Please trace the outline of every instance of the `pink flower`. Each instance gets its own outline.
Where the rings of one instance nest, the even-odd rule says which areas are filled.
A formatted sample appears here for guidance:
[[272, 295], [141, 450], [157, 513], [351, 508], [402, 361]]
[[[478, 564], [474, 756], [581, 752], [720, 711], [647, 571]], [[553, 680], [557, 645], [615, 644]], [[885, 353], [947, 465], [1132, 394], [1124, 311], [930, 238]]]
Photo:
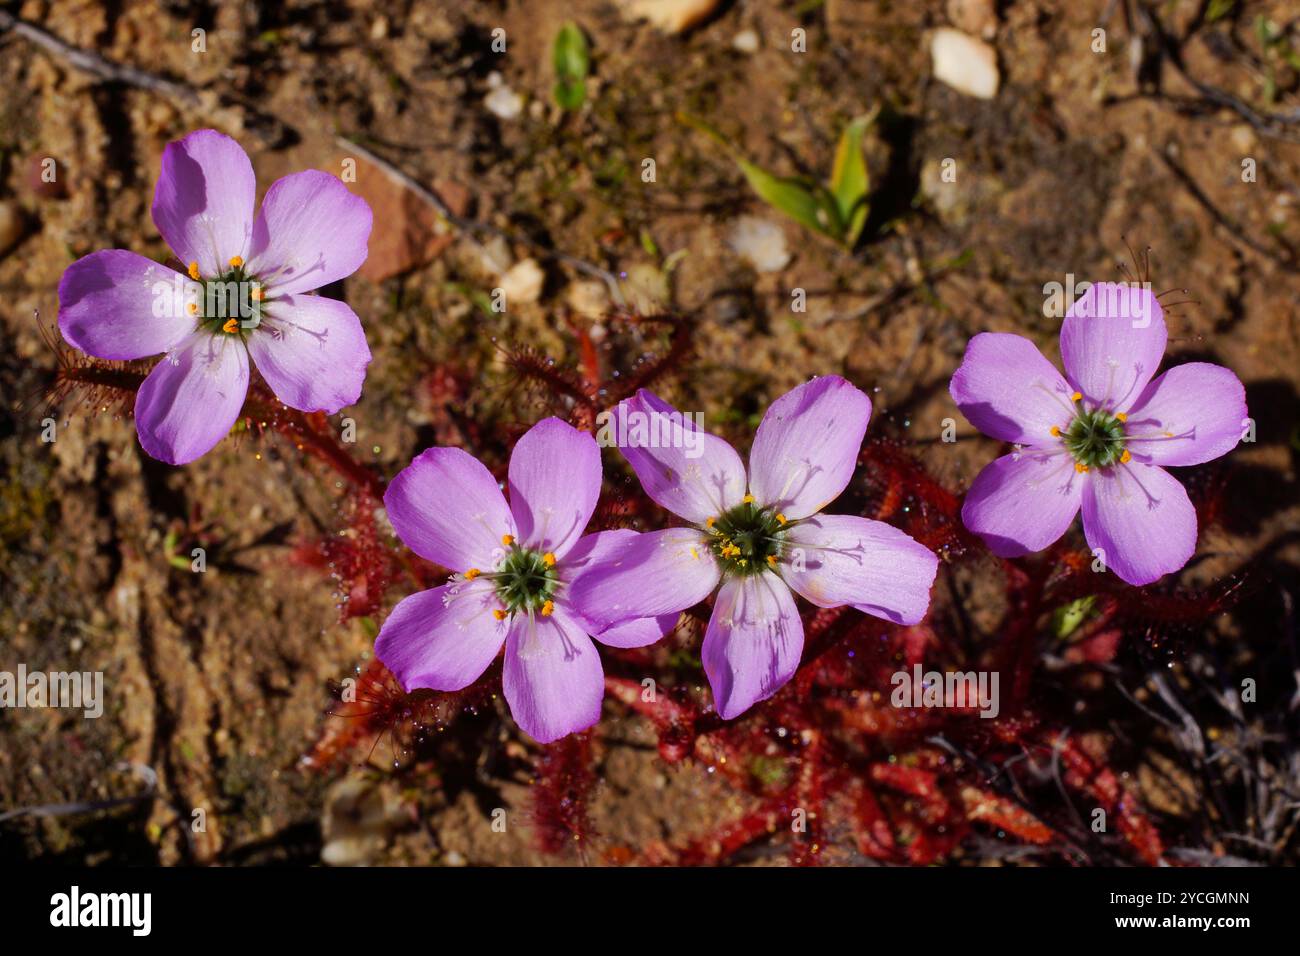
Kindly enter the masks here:
[[691, 525], [634, 536], [602, 566], [576, 583], [572, 593], [599, 622], [610, 623], [681, 611], [718, 591], [701, 654], [719, 715], [729, 720], [772, 695], [794, 676], [803, 650], [803, 627], [793, 598], [796, 592], [819, 607], [850, 606], [897, 623], [914, 624], [925, 616], [939, 560], [931, 551], [889, 524], [854, 516], [820, 514], [851, 480], [872, 408], [868, 397], [839, 376], [826, 376], [794, 388], [772, 404], [755, 433], [748, 477], [739, 456], [725, 440], [697, 429], [694, 423], [645, 389], [616, 407], [614, 423], [623, 453], [652, 499]]
[[457, 572], [446, 585], [406, 597], [392, 610], [375, 642], [376, 655], [408, 692], [419, 687], [453, 692], [469, 685], [484, 672], [504, 645], [503, 689], [513, 717], [526, 732], [544, 744], [593, 725], [599, 718], [605, 683], [600, 659], [589, 635], [610, 646], [628, 648], [650, 645], [676, 624], [676, 613], [609, 626], [596, 623], [572, 589], [636, 532], [621, 530], [582, 535], [599, 497], [602, 474], [599, 450], [593, 437], [551, 417], [533, 426], [516, 444], [508, 466], [509, 505], [487, 468], [462, 449], [437, 447], [426, 450], [394, 479], [384, 497], [389, 519], [401, 539], [420, 556]]
[[247, 392], [251, 361], [280, 400], [297, 410], [334, 412], [358, 399], [371, 357], [359, 319], [344, 302], [305, 294], [351, 274], [365, 261], [372, 218], [368, 205], [333, 176], [313, 169], [289, 175], [272, 184], [255, 219], [256, 181], [249, 158], [234, 140], [213, 130], [199, 130], [165, 148], [151, 213], [158, 230], [186, 269], [184, 275], [127, 250], [95, 252], [69, 265], [59, 285], [59, 325], [65, 339], [77, 349], [104, 359], [129, 360], [165, 353], [136, 394], [135, 415], [139, 441], [149, 455], [174, 465], [190, 462], [214, 447], [236, 422]]
[[1184, 566], [1195, 551], [1197, 515], [1182, 485], [1160, 466], [1191, 466], [1222, 456], [1237, 445], [1248, 419], [1243, 385], [1229, 369], [1206, 363], [1184, 363], [1153, 379], [1166, 347], [1167, 332], [1162, 308], [1150, 290], [1110, 283], [1094, 284], [1068, 311], [1059, 336], [1065, 379], [1029, 340], [1013, 334], [981, 333], [970, 341], [963, 363], [951, 378], [950, 393], [963, 414], [987, 436], [1016, 444], [1016, 451], [993, 461], [979, 473], [963, 504], [962, 519], [1000, 557], [1015, 557], [1045, 549], [1064, 534], [1081, 508], [1087, 544], [1127, 583], [1142, 586]]

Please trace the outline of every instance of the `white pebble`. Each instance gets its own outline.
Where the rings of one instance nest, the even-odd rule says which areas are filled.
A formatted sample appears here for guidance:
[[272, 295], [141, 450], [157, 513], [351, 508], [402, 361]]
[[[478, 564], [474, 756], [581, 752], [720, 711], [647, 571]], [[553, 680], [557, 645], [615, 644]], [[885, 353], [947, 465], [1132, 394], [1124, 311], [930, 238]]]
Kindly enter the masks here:
[[996, 96], [999, 86], [999, 74], [994, 50], [989, 44], [954, 29], [945, 27], [934, 30], [931, 39], [931, 54], [934, 77], [962, 94], [983, 99], [991, 99]]
[[777, 223], [755, 216], [742, 216], [734, 222], [728, 240], [729, 245], [743, 259], [761, 273], [777, 272], [785, 267], [791, 259], [784, 230]]

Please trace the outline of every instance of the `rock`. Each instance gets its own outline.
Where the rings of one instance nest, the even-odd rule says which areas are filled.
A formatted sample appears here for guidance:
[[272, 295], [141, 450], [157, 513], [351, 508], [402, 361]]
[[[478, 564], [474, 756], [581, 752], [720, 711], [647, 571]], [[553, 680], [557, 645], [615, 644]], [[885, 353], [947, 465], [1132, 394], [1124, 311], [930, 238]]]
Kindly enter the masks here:
[[622, 279], [622, 290], [630, 308], [636, 313], [642, 315], [654, 315], [668, 306], [671, 300], [671, 293], [667, 277], [659, 267], [650, 263], [636, 263], [628, 269]]
[[5, 254], [18, 243], [25, 233], [26, 229], [26, 219], [20, 207], [14, 201], [0, 201], [0, 257]]
[[575, 281], [569, 285], [565, 297], [568, 304], [577, 314], [585, 318], [598, 319], [606, 315], [610, 307], [610, 297], [609, 290], [605, 283], [595, 279]]
[[488, 110], [499, 118], [508, 121], [515, 120], [522, 112], [525, 98], [506, 85], [500, 73], [494, 71], [488, 76], [487, 81], [490, 90], [484, 99], [484, 104]]
[[760, 273], [780, 272], [791, 260], [785, 233], [781, 226], [767, 219], [755, 216], [742, 216], [735, 221], [728, 238], [728, 243], [734, 251]]
[[322, 826], [323, 844], [321, 854], [322, 862], [332, 866], [362, 866], [373, 862], [405, 820], [398, 800], [383, 783], [376, 784], [358, 776], [344, 778], [332, 786], [326, 794]]
[[545, 274], [535, 259], [528, 258], [518, 262], [502, 275], [500, 288], [505, 292], [507, 310], [518, 304], [530, 304], [539, 301], [545, 281]]
[[732, 44], [733, 48], [738, 51], [747, 54], [752, 54], [758, 52], [760, 45], [760, 40], [757, 32], [751, 29], [746, 29], [737, 34], [733, 39]]
[[[429, 205], [378, 167], [359, 157], [344, 156], [338, 158], [354, 158], [356, 163], [356, 182], [345, 184], [367, 201], [371, 208], [375, 225], [370, 235], [368, 257], [357, 272], [370, 281], [380, 282], [428, 263], [440, 255], [455, 239], [454, 233]], [[459, 184], [439, 181], [434, 183], [435, 190], [457, 215], [464, 215], [469, 205], [469, 192]], [[324, 168], [330, 171], [341, 169], [340, 161]]]
[[972, 35], [990, 39], [996, 35], [997, 19], [994, 0], [948, 0], [947, 7], [948, 19], [960, 30]]
[[922, 198], [929, 202], [938, 217], [946, 226], [959, 227], [966, 225], [974, 215], [1002, 194], [1004, 189], [997, 179], [968, 168], [957, 168], [955, 177], [945, 178], [945, 159], [929, 158], [923, 164], [920, 172], [919, 185]]
[[945, 27], [934, 30], [931, 36], [931, 54], [934, 77], [959, 92], [976, 98], [991, 99], [996, 96], [999, 86], [999, 74], [994, 50], [989, 44], [954, 29]]
[[632, 19], [646, 19], [655, 27], [669, 34], [679, 34], [703, 22], [720, 6], [721, 0], [620, 0], [619, 6], [625, 15]]

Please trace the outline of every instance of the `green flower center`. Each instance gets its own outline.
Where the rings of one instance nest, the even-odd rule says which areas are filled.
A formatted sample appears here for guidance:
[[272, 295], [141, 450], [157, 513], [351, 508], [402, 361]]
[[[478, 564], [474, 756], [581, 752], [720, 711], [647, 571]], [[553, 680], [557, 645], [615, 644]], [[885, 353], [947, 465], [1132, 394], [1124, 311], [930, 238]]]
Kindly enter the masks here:
[[772, 509], [758, 507], [750, 499], [705, 523], [712, 536], [709, 546], [725, 572], [740, 575], [751, 575], [775, 568], [782, 553], [787, 523], [784, 517]]
[[[198, 328], [213, 334], [236, 334], [244, 337], [261, 324], [263, 305], [264, 286], [256, 277], [246, 270], [241, 260], [235, 259], [225, 274], [215, 278], [197, 278], [202, 293], [196, 309], [191, 308], [198, 322]], [[190, 274], [193, 279], [196, 275], [196, 270], [191, 269]]]
[[1124, 419], [1106, 410], [1097, 409], [1092, 411], [1081, 411], [1062, 435], [1064, 444], [1077, 463], [1089, 469], [1107, 467], [1126, 459]]
[[546, 606], [552, 602], [558, 585], [558, 578], [553, 555], [519, 547], [513, 547], [492, 575], [497, 594], [508, 614], [531, 611], [549, 615], [550, 609]]

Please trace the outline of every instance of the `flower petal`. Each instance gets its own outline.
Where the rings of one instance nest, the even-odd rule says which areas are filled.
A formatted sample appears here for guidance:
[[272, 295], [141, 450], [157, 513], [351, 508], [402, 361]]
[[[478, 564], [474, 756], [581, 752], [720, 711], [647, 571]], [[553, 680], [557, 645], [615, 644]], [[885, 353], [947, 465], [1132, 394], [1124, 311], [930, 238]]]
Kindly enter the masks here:
[[621, 545], [608, 561], [601, 562], [582, 574], [569, 585], [568, 596], [578, 613], [600, 631], [636, 618], [655, 617], [679, 612], [705, 599], [717, 585], [722, 573], [702, 532], [692, 528], [672, 528], [638, 535]]
[[202, 456], [226, 436], [238, 418], [247, 393], [249, 374], [247, 352], [239, 337], [195, 332], [164, 357], [150, 372], [137, 393], [134, 412], [140, 445], [151, 457], [175, 465], [185, 464]]
[[389, 520], [403, 542], [421, 557], [455, 571], [494, 569], [505, 556], [503, 536], [516, 534], [514, 522], [498, 484], [486, 467], [461, 448], [433, 447], [420, 454], [391, 481], [384, 498]]
[[537, 423], [518, 440], [511, 455], [508, 476], [511, 507], [523, 546], [564, 556], [581, 536], [596, 506], [601, 488], [602, 472], [599, 448], [590, 434], [579, 431], [560, 419], [552, 417]]
[[724, 719], [733, 719], [760, 701], [770, 697], [791, 679], [798, 667], [804, 644], [803, 629], [791, 591], [781, 580], [767, 573], [729, 578], [720, 589], [702, 646], [702, 660], [712, 691], [717, 712]]
[[248, 349], [257, 368], [280, 400], [293, 408], [307, 412], [322, 411], [332, 414], [358, 400], [371, 356], [359, 318], [346, 303], [316, 295], [296, 295], [277, 299], [268, 306], [259, 326], [248, 336]]
[[680, 612], [655, 617], [639, 618], [609, 628], [591, 635], [598, 641], [606, 645], [619, 648], [637, 648], [654, 644], [675, 628], [680, 620]]
[[799, 560], [784, 558], [778, 566], [782, 578], [798, 593], [818, 607], [836, 607], [847, 604], [867, 613], [901, 624], [917, 624], [926, 614], [930, 601], [930, 593], [937, 571], [939, 557], [901, 530], [885, 523], [856, 516], [818, 514], [794, 526], [786, 536]]
[[1188, 363], [1170, 369], [1154, 380], [1131, 410], [1126, 424], [1127, 448], [1138, 460], [1152, 464], [1181, 466], [1198, 464], [1220, 457], [1233, 449], [1241, 439], [1247, 424], [1248, 415], [1243, 384], [1230, 369], [1207, 363]]
[[1070, 402], [1071, 389], [1061, 374], [1030, 340], [1019, 335], [999, 333], [980, 333], [970, 340], [962, 363], [950, 380], [950, 394], [965, 417], [983, 434], [1002, 441], [1025, 444], [1041, 444], [1050, 440], [1052, 426], [1067, 428], [1074, 415]]
[[1196, 514], [1184, 488], [1175, 478], [1161, 468], [1131, 462], [1127, 465], [1090, 472], [1084, 491], [1082, 506], [1084, 533], [1090, 548], [1101, 553], [1102, 562], [1127, 583], [1137, 586], [1148, 584], [1168, 573], [1182, 568], [1195, 552], [1197, 533]]
[[609, 420], [601, 424], [597, 437], [602, 446], [617, 446], [636, 474], [648, 496], [663, 508], [692, 522], [701, 522], [741, 503], [745, 490], [745, 472], [739, 456], [726, 441], [697, 427], [694, 421], [644, 388], [635, 395], [619, 403]]
[[1062, 359], [1069, 381], [1087, 398], [1089, 407], [1103, 405], [1115, 411], [1125, 411], [1132, 406], [1156, 372], [1165, 351], [1167, 332], [1162, 308], [1151, 290], [1124, 283], [1094, 283], [1070, 308], [1063, 323], [1060, 339]]
[[384, 623], [375, 641], [375, 655], [395, 676], [407, 692], [420, 688], [448, 691], [460, 690], [477, 680], [495, 657], [505, 640], [507, 625], [493, 618], [492, 609], [499, 606], [489, 585], [482, 583], [476, 587], [460, 582], [412, 594], [397, 604]]
[[247, 268], [267, 285], [271, 297], [312, 291], [353, 274], [366, 259], [368, 238], [372, 227], [372, 211], [364, 199], [350, 192], [337, 177], [317, 170], [307, 170], [277, 179], [267, 192], [253, 229], [252, 251]]
[[1061, 537], [1069, 527], [1080, 508], [1084, 481], [1074, 468], [1073, 460], [1062, 454], [1051, 456], [1026, 451], [998, 458], [982, 470], [967, 493], [962, 510], [963, 521], [967, 528], [981, 536], [994, 554], [1003, 557], [1016, 557], [1043, 550]]
[[149, 259], [128, 251], [115, 249], [96, 252], [77, 260], [66, 269], [59, 283], [59, 326], [65, 340], [77, 349], [100, 358], [118, 360], [139, 359], [168, 351], [195, 330], [195, 320], [186, 314], [183, 303], [173, 302], [179, 274]]
[[672, 612], [655, 617], [637, 618], [602, 629], [600, 624], [589, 619], [574, 597], [573, 584], [583, 576], [609, 562], [638, 537], [637, 532], [627, 529], [616, 529], [582, 536], [563, 557], [557, 567], [568, 592], [568, 601], [564, 603], [565, 611], [578, 620], [593, 637], [610, 646], [626, 648], [640, 647], [654, 643], [676, 626], [680, 613]]
[[185, 266], [196, 261], [203, 277], [214, 278], [227, 273], [232, 256], [248, 257], [253, 227], [256, 180], [249, 157], [235, 140], [214, 130], [198, 130], [165, 147], [152, 208], [153, 221], [168, 245]]
[[822, 376], [793, 389], [772, 403], [758, 427], [750, 455], [750, 490], [760, 506], [775, 507], [794, 520], [820, 511], [843, 491], [852, 477], [871, 412], [871, 403], [867, 396], [840, 376]]
[[591, 726], [599, 720], [604, 690], [604, 676], [597, 648], [578, 623], [558, 609], [551, 616], [532, 619], [517, 614], [509, 630], [503, 674], [503, 689], [513, 717], [522, 729], [540, 743], [548, 743]]

